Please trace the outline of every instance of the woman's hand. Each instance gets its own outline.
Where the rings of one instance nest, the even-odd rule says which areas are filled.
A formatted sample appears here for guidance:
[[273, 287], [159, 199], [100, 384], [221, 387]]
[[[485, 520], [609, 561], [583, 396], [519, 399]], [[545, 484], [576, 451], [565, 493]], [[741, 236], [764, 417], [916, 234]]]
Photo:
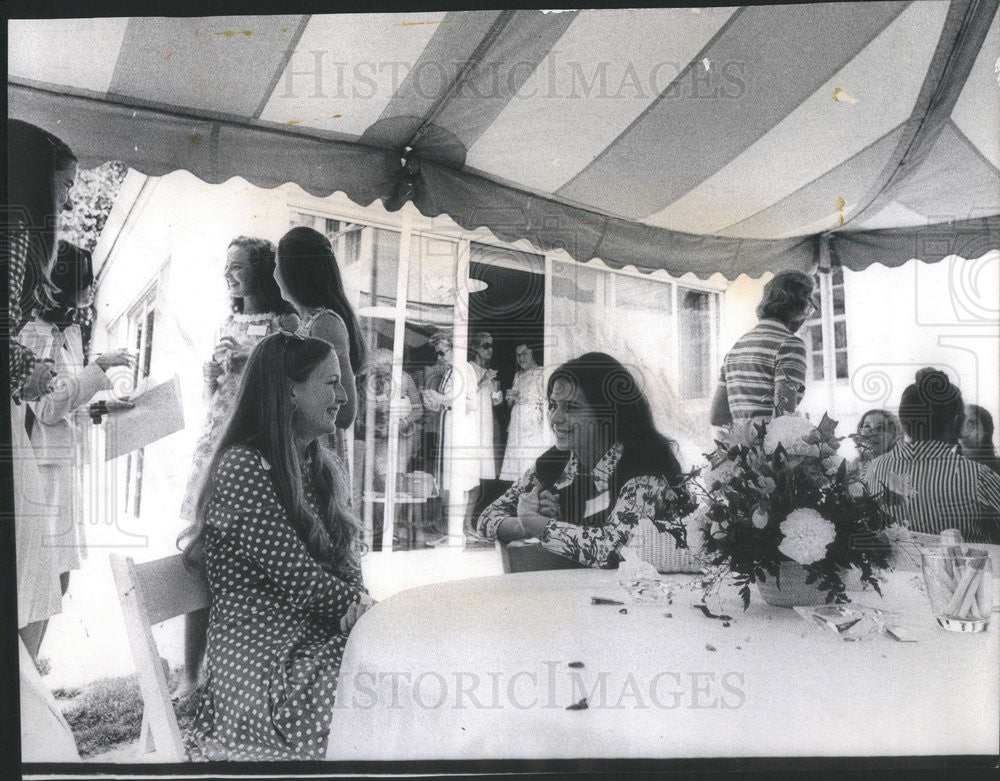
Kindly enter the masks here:
[[[520, 495], [518, 501], [517, 516], [529, 536], [536, 537], [542, 537], [549, 522], [558, 515], [558, 506], [556, 502], [554, 512], [550, 497], [554, 496], [549, 492], [542, 493], [541, 487], [536, 481], [531, 491]], [[542, 499], [543, 494], [547, 499]]]
[[505, 395], [507, 400], [508, 404], [512, 405], [516, 403], [520, 400], [520, 392], [512, 388], [507, 390]]
[[38, 361], [31, 375], [27, 378], [22, 387], [22, 397], [27, 401], [37, 401], [50, 390], [56, 374], [50, 361]]
[[123, 366], [134, 367], [137, 357], [123, 348], [99, 355], [95, 362], [102, 370], [107, 371], [110, 367]]
[[219, 378], [223, 372], [222, 367], [218, 362], [212, 360], [203, 363], [203, 376], [205, 384], [214, 389], [217, 383]]
[[233, 337], [224, 337], [220, 339], [213, 352], [213, 361], [220, 364], [224, 364], [226, 360], [230, 355], [238, 350], [239, 346]]
[[374, 604], [374, 600], [367, 594], [362, 594], [358, 602], [349, 606], [347, 611], [341, 619], [340, 624], [341, 631], [345, 634], [349, 633], [360, 617]]

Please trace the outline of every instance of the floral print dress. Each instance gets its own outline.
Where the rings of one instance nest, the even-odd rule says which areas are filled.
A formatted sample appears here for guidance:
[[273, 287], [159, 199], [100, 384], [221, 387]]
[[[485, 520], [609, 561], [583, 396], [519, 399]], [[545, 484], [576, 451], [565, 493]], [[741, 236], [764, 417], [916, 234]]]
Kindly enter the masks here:
[[[615, 568], [620, 560], [620, 552], [627, 544], [642, 518], [654, 518], [671, 488], [666, 477], [650, 475], [637, 476], [629, 480], [620, 488], [616, 497], [610, 496], [610, 484], [623, 452], [622, 443], [616, 443], [603, 455], [589, 475], [581, 473], [575, 453], [571, 455], [554, 487], [561, 497], [571, 491], [584, 497], [583, 505], [574, 511], [567, 511], [563, 501], [565, 518], [579, 517], [579, 523], [568, 520], [550, 520], [541, 543], [548, 550], [590, 567]], [[498, 527], [505, 518], [517, 516], [518, 500], [522, 494], [531, 492], [536, 481], [535, 470], [533, 466], [512, 486], [480, 515], [477, 524], [480, 534], [488, 539], [496, 540]]]
[[[347, 637], [340, 629], [340, 618], [366, 592], [359, 570], [337, 573], [314, 558], [292, 526], [274, 488], [269, 466], [258, 451], [246, 446], [234, 446], [224, 454], [215, 472], [213, 496], [207, 512], [203, 560], [212, 597], [208, 632], [207, 681], [194, 724], [185, 737], [192, 758], [214, 760], [322, 759], [326, 752], [340, 666]], [[307, 481], [304, 494], [314, 510], [318, 510], [315, 488]]]
[[295, 330], [299, 320], [293, 315], [265, 312], [253, 314], [234, 313], [227, 319], [220, 330], [218, 341], [224, 338], [232, 338], [238, 347], [227, 353], [222, 363], [223, 373], [219, 378], [216, 390], [210, 400], [202, 434], [195, 446], [191, 468], [180, 513], [181, 519], [193, 521], [197, 502], [206, 470], [216, 446], [234, 409], [242, 375], [248, 358], [254, 347], [267, 336], [281, 330]]

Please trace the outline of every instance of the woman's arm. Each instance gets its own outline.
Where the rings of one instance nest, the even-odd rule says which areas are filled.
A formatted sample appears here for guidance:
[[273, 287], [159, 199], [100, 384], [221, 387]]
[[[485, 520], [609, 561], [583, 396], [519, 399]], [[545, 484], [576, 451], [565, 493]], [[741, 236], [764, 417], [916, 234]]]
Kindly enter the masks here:
[[482, 512], [476, 521], [477, 532], [486, 539], [507, 542], [529, 536], [518, 518], [518, 503], [523, 494], [530, 493], [535, 483], [534, 466], [526, 471], [522, 477]]
[[587, 527], [563, 521], [549, 521], [543, 541], [544, 546], [551, 551], [573, 559], [584, 565], [603, 568], [617, 560], [618, 551], [625, 546], [641, 518], [646, 517], [653, 518], [656, 504], [655, 499], [670, 487], [663, 477], [643, 476], [629, 480], [619, 493], [615, 504], [605, 524], [598, 527]]
[[59, 373], [53, 383], [53, 390], [38, 401], [31, 404], [32, 409], [40, 422], [46, 425], [51, 425], [66, 418], [78, 407], [87, 403], [97, 392], [111, 388], [112, 384], [101, 367], [96, 362], [92, 362], [80, 372], [75, 375]]
[[728, 400], [728, 395], [725, 378], [725, 368], [724, 364], [720, 371], [719, 381], [712, 402], [710, 412], [710, 422], [712, 426], [724, 426], [732, 423], [732, 418], [731, 411]]
[[794, 412], [801, 400], [804, 393], [807, 369], [805, 344], [801, 339], [793, 336], [785, 341], [780, 348], [775, 362], [775, 393], [774, 400], [776, 416]]
[[337, 428], [345, 429], [351, 427], [357, 413], [357, 391], [354, 372], [350, 363], [350, 346], [348, 332], [342, 319], [332, 312], [326, 312], [315, 319], [310, 331], [310, 336], [322, 339], [333, 345], [339, 359], [341, 374], [341, 382], [347, 394], [347, 402], [340, 408], [337, 418]]
[[219, 525], [220, 520], [231, 524], [237, 553], [252, 562], [264, 572], [268, 580], [284, 595], [290, 605], [337, 622], [345, 615], [349, 606], [361, 599], [361, 590], [323, 569], [310, 553], [293, 527], [274, 489], [271, 477], [258, 452], [248, 448], [232, 448], [220, 461], [215, 478], [215, 501], [209, 511], [209, 524]]

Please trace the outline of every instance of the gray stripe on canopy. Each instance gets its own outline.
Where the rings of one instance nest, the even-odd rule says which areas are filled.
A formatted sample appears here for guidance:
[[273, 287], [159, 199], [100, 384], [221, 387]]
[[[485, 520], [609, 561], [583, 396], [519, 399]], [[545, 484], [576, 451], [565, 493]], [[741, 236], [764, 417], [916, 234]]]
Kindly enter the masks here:
[[719, 231], [718, 235], [758, 238], [769, 238], [803, 228], [808, 228], [817, 221], [835, 214], [837, 201], [841, 197], [850, 205], [863, 195], [896, 146], [901, 135], [901, 128], [897, 127], [831, 170], [762, 210]]
[[364, 134], [364, 141], [395, 148], [402, 147], [445, 93], [457, 72], [468, 60], [500, 15], [500, 11], [448, 12], [413, 66], [405, 75], [377, 121]]
[[[557, 195], [638, 220], [660, 211], [710, 177], [750, 147], [848, 63], [908, 6], [906, 2], [841, 3], [743, 8], [734, 14], [699, 54], [625, 131], [584, 169], [557, 191]], [[701, 61], [706, 57], [710, 61], [709, 84], [698, 81], [706, 76]]]
[[300, 26], [301, 15], [282, 16], [200, 17], [183, 18], [137, 17], [129, 19], [109, 91], [109, 98], [136, 98], [181, 108], [210, 111], [233, 116], [252, 117], [273, 88], [275, 74], [280, 73], [288, 48]]
[[[445, 131], [444, 135], [459, 141], [466, 151], [493, 122], [552, 49], [576, 17], [576, 12], [549, 14], [523, 11], [449, 13], [444, 21], [456, 24], [442, 24], [375, 124], [365, 131], [362, 141], [392, 147], [414, 144], [413, 134], [428, 122]], [[439, 134], [432, 132], [429, 137], [437, 138]]]
[[912, 210], [928, 217], [934, 223], [968, 219], [1000, 212], [1000, 172], [987, 160], [952, 122], [948, 121], [919, 168], [894, 191], [894, 200]]

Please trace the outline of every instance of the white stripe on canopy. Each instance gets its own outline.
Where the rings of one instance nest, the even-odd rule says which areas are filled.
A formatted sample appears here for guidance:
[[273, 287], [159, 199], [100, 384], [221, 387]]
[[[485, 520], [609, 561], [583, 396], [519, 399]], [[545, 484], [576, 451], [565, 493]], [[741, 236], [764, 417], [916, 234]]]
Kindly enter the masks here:
[[117, 60], [129, 18], [95, 18], [71, 20], [55, 19], [32, 20], [14, 19], [8, 20], [8, 76], [105, 94], [109, 91]]
[[272, 122], [359, 136], [378, 119], [408, 70], [412, 68], [446, 14], [438, 13], [354, 14], [312, 16], [293, 54], [260, 118]]

